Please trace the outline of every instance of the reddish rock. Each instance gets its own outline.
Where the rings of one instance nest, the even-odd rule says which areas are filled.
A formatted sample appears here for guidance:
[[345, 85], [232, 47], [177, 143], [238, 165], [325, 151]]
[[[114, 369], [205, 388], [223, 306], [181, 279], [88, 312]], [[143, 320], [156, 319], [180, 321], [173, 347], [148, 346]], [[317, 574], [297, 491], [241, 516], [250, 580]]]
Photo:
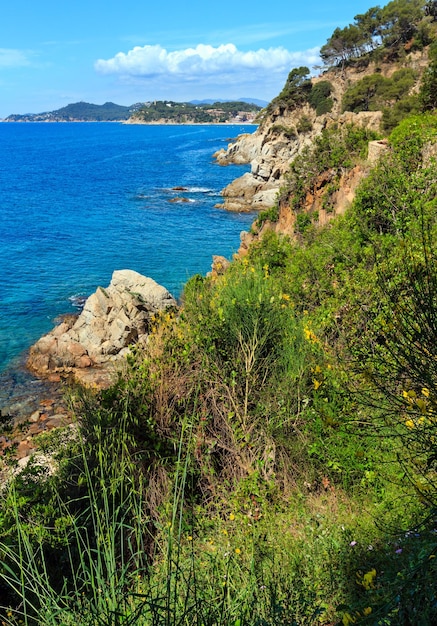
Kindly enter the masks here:
[[54, 399], [50, 398], [46, 399], [42, 399], [40, 402], [40, 405], [44, 407], [50, 407], [54, 405], [55, 401]]
[[16, 458], [19, 459], [29, 456], [33, 448], [27, 441], [24, 440], [19, 442], [16, 452]]
[[85, 355], [83, 356], [81, 356], [77, 363], [77, 367], [80, 368], [88, 368], [92, 366], [93, 365], [93, 361], [92, 360], [89, 356]]
[[38, 434], [44, 430], [44, 422], [39, 422], [41, 423], [35, 423], [30, 425], [27, 431], [27, 435], [26, 440], [29, 442], [32, 438], [34, 435]]
[[45, 422], [45, 426], [47, 430], [49, 430], [63, 426], [65, 426], [68, 422], [68, 417], [64, 414], [59, 414], [52, 417], [51, 417]]
[[72, 342], [67, 345], [67, 349], [72, 355], [76, 357], [80, 357], [87, 353], [86, 352], [83, 346], [79, 343], [75, 342]]

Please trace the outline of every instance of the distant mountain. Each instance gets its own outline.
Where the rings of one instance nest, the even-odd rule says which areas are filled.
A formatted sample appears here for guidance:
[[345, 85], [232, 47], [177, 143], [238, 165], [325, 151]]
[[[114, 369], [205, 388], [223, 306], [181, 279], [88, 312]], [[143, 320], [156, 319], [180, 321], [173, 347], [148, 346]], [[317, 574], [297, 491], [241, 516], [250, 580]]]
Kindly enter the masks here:
[[91, 104], [84, 102], [77, 102], [79, 103], [70, 104], [57, 110], [35, 114], [26, 114], [22, 115], [14, 114], [7, 117], [4, 121], [9, 121], [38, 122], [42, 121], [47, 122], [54, 121], [58, 122], [79, 121], [123, 121], [129, 119], [144, 103], [140, 103], [129, 106], [124, 106], [109, 102], [102, 105]]

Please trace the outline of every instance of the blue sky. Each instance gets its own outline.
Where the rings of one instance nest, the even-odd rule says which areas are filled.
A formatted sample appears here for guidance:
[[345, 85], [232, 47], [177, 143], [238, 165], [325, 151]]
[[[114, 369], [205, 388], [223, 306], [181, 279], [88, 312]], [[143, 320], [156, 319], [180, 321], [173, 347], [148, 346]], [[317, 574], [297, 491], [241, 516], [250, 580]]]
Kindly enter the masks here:
[[369, 0], [346, 1], [306, 0], [253, 0], [249, 2], [222, 0], [215, 2], [192, 0], [146, 0], [130, 2], [106, 0], [24, 0], [0, 15], [0, 119], [12, 113], [42, 112], [56, 109], [73, 102], [84, 101], [99, 104], [109, 101], [127, 105], [157, 99], [184, 101], [195, 99], [253, 97], [268, 101], [279, 93], [290, 69], [304, 64], [310, 68], [318, 64], [318, 51], [337, 26], [342, 27], [353, 21], [354, 16], [375, 5]]

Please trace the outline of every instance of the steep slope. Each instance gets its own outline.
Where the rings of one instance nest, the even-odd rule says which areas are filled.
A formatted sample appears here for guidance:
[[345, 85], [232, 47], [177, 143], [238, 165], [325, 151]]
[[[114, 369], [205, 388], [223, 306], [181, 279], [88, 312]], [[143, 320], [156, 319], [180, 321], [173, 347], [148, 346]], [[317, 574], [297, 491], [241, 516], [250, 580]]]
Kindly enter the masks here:
[[[314, 144], [315, 140], [327, 129], [337, 126], [355, 126], [384, 135], [382, 110], [361, 111], [357, 113], [348, 110], [343, 112], [345, 94], [366, 77], [377, 75], [387, 79], [400, 70], [411, 70], [415, 79], [408, 93], [414, 93], [418, 91], [422, 75], [429, 62], [428, 47], [399, 59], [384, 61], [376, 61], [348, 67], [330, 69], [310, 81], [313, 89], [318, 85], [330, 85], [329, 97], [331, 110], [320, 114], [310, 102], [304, 100], [296, 105], [293, 99], [288, 106], [284, 106], [284, 99], [275, 98], [265, 110], [257, 131], [251, 135], [242, 135], [225, 150], [220, 151], [214, 156], [221, 165], [232, 163], [251, 163], [251, 171], [234, 181], [223, 190], [223, 208], [233, 211], [267, 210], [275, 204], [279, 191], [284, 184], [293, 159]], [[352, 180], [348, 177], [342, 184], [343, 190], [338, 196], [338, 202], [331, 213], [342, 212], [347, 205], [346, 198], [351, 199], [350, 195], [361, 177], [355, 172]], [[360, 172], [365, 176], [365, 168]]]

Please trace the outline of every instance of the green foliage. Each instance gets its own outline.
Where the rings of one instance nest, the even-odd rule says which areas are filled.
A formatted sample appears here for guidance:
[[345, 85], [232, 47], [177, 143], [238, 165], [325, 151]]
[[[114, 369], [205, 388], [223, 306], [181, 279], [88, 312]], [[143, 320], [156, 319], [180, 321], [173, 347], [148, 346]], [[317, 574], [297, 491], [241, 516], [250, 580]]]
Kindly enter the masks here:
[[299, 118], [296, 128], [299, 133], [306, 133], [311, 131], [313, 127], [311, 120], [308, 116], [304, 115]]
[[330, 97], [333, 88], [331, 82], [324, 80], [326, 81], [321, 81], [313, 85], [309, 97], [309, 102], [312, 107], [316, 109], [316, 113], [318, 116], [331, 111], [333, 106], [333, 101]]
[[380, 74], [374, 74], [370, 76], [366, 76], [360, 81], [351, 87], [344, 93], [343, 100], [343, 111], [347, 111], [349, 110], [354, 112], [374, 110], [378, 110], [378, 106], [375, 101], [375, 97], [380, 87], [385, 84], [386, 79]]
[[344, 66], [366, 58], [368, 62], [382, 52], [388, 54], [400, 54], [407, 44], [411, 42], [410, 50], [420, 49], [429, 43], [431, 36], [431, 29], [429, 23], [429, 17], [434, 9], [425, 10], [429, 4], [424, 0], [393, 0], [383, 7], [372, 7], [366, 13], [355, 16], [354, 23], [342, 28], [336, 28], [326, 44], [321, 48], [321, 57], [326, 65]]
[[311, 149], [304, 149], [294, 160], [291, 164], [286, 184], [280, 193], [280, 202], [290, 201], [294, 211], [302, 208], [306, 195], [309, 191], [314, 192], [322, 174], [325, 187], [324, 203], [328, 205], [330, 195], [335, 192], [340, 176], [354, 165], [355, 161], [365, 156], [369, 140], [376, 139], [376, 134], [370, 131], [356, 127], [350, 126], [342, 130], [332, 127], [324, 130], [315, 140]]
[[283, 135], [288, 139], [292, 139], [296, 138], [297, 134], [297, 132], [295, 128], [291, 127], [287, 127], [283, 125], [279, 124], [274, 124], [270, 129], [270, 133], [273, 135], [277, 134], [281, 134]]
[[307, 101], [312, 88], [311, 81], [309, 75], [309, 68], [301, 66], [301, 67], [292, 69], [288, 76], [285, 84], [280, 94], [271, 101], [267, 108], [267, 112], [272, 113], [277, 106], [282, 110], [293, 110]]
[[295, 334], [293, 315], [282, 297], [280, 287], [272, 277], [267, 264], [262, 267], [257, 263], [251, 266], [249, 261], [244, 259], [240, 264], [235, 264], [221, 280], [204, 283], [200, 292], [185, 300], [185, 314], [194, 323], [199, 324], [197, 340], [211, 356], [221, 373], [241, 398], [244, 415], [249, 411], [249, 404], [253, 407], [263, 387], [271, 378], [277, 376], [277, 367], [281, 368], [284, 345], [288, 340], [288, 333]]
[[267, 221], [272, 222], [277, 222], [279, 218], [279, 205], [275, 205], [270, 208], [261, 211], [255, 221], [256, 226], [259, 228]]
[[254, 242], [249, 251], [247, 259], [252, 260], [262, 267], [268, 266], [270, 273], [276, 275], [282, 273], [285, 269], [290, 256], [293, 252], [288, 237], [280, 237], [272, 231], [268, 230], [259, 241]]
[[311, 217], [308, 213], [298, 213], [296, 217], [296, 221], [297, 231], [302, 234], [304, 234], [308, 229], [310, 227], [312, 222]]
[[[396, 71], [391, 78], [386, 78], [377, 73], [365, 77], [356, 83], [345, 92], [343, 98], [343, 110], [357, 112], [383, 110], [387, 107], [392, 107], [398, 104], [398, 116], [399, 114], [399, 103], [402, 103], [408, 96], [409, 92], [415, 81], [415, 74], [411, 69], [405, 68]], [[404, 105], [408, 112], [412, 110], [408, 106]], [[411, 98], [407, 101], [411, 102]]]
[[[435, 439], [435, 418], [437, 406], [435, 395], [437, 378], [435, 346], [436, 342], [436, 311], [437, 276], [435, 269], [435, 219], [425, 218], [422, 232], [413, 243], [403, 243], [396, 259], [382, 259], [380, 263], [380, 273], [377, 287], [380, 301], [379, 314], [369, 324], [373, 334], [366, 333], [366, 347], [358, 340], [355, 348], [362, 368], [378, 393], [374, 400], [381, 407], [385, 420], [383, 428], [389, 427], [401, 440], [403, 448], [402, 461], [405, 471], [409, 473], [419, 496], [434, 508], [437, 502]], [[400, 256], [402, 264], [402, 273], [397, 270]]]
[[14, 121], [111, 121], [127, 120], [136, 109], [135, 104], [130, 107], [118, 105], [111, 102], [108, 102], [102, 105], [97, 105], [84, 102], [80, 102], [71, 104], [54, 111], [37, 114], [15, 115], [10, 115], [7, 120]]
[[411, 171], [412, 173], [419, 168], [423, 161], [424, 151], [428, 145], [435, 142], [437, 127], [437, 116], [432, 114], [426, 115], [414, 116], [406, 120], [395, 129], [390, 136], [390, 143], [399, 159], [400, 163], [404, 163], [404, 169], [407, 174]]
[[[355, 202], [355, 213], [362, 229], [370, 237], [371, 233], [398, 234], [405, 232], [411, 222], [418, 219], [420, 215], [433, 211], [435, 206], [436, 184], [435, 167], [431, 162], [428, 167], [422, 168], [423, 149], [431, 135], [435, 134], [436, 124], [436, 116], [409, 118], [400, 124], [390, 137], [390, 143], [394, 151], [374, 169], [358, 191]], [[390, 193], [386, 192], [389, 187]]]
[[419, 94], [420, 103], [423, 111], [432, 111], [437, 108], [437, 41], [436, 41], [430, 46], [429, 53], [430, 63], [428, 67], [425, 71], [422, 78], [422, 82]]
[[[437, 117], [431, 114], [404, 119], [389, 136], [389, 149], [361, 186], [349, 211], [323, 228], [311, 226], [318, 214], [304, 211], [306, 193], [318, 193], [326, 210], [343, 174], [364, 158], [373, 133], [357, 127], [328, 128], [293, 161], [278, 204], [258, 218], [275, 220], [288, 201], [295, 212], [299, 236], [289, 239], [267, 229], [244, 257], [234, 261], [222, 274], [189, 279], [180, 310], [156, 314], [146, 346], [132, 351], [109, 389], [94, 392], [73, 388], [71, 401], [80, 424], [73, 429], [46, 434], [40, 440], [40, 452], [4, 489], [0, 517], [0, 589], [4, 623], [12, 626], [124, 624], [134, 626], [187, 624], [248, 626], [328, 623], [429, 624], [436, 622], [436, 552], [437, 457], [435, 450], [437, 399], [436, 143]], [[290, 75], [290, 100], [308, 97], [305, 71]], [[379, 8], [356, 18], [357, 26], [375, 37]], [[384, 86], [386, 97], [396, 98], [409, 73], [403, 73], [392, 84]], [[398, 34], [409, 29], [397, 23]], [[326, 85], [320, 97], [329, 97]]]
[[393, 106], [383, 108], [383, 113], [382, 124], [385, 131], [390, 132], [396, 128], [401, 122], [404, 119], [420, 112], [420, 102], [417, 93], [409, 96], [405, 96], [393, 104]]

